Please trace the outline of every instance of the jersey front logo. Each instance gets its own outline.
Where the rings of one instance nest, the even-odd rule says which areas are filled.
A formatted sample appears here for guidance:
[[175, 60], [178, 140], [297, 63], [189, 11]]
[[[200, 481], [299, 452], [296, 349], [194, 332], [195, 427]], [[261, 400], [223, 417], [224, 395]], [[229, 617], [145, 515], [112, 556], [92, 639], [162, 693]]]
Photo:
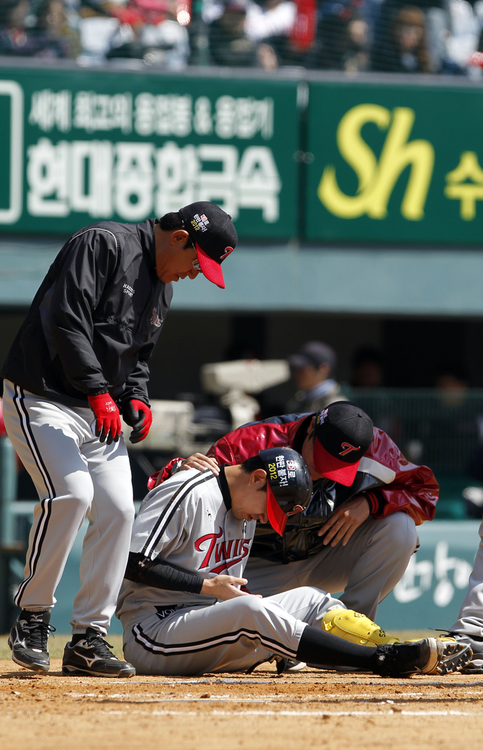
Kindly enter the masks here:
[[211, 573], [219, 574], [240, 562], [249, 554], [250, 539], [239, 539], [227, 541], [223, 539], [223, 531], [220, 526], [218, 533], [212, 533], [204, 535], [195, 541], [194, 547], [199, 552], [205, 552], [205, 556], [199, 566], [199, 570], [204, 570], [208, 569]]

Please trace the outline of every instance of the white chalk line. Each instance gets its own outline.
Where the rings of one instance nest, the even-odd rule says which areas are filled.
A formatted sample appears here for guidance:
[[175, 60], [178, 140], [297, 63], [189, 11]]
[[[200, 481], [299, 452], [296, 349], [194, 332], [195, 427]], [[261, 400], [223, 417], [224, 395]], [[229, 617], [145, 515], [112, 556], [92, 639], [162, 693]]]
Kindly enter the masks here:
[[[91, 698], [97, 698], [100, 702], [115, 699], [127, 699], [128, 701], [141, 703], [146, 702], [158, 703], [183, 702], [228, 702], [251, 703], [262, 703], [271, 702], [275, 703], [294, 702], [294, 698], [288, 694], [282, 695], [263, 694], [253, 698], [242, 696], [234, 696], [222, 694], [205, 697], [195, 697], [190, 694], [180, 697], [172, 697], [155, 694], [119, 693], [105, 693], [107, 694], [67, 692], [64, 696], [78, 699]], [[391, 692], [374, 695], [367, 693], [340, 693], [322, 694], [318, 696], [308, 696], [304, 698], [297, 697], [297, 701], [301, 703], [314, 702], [321, 702], [337, 700], [347, 701], [360, 700], [375, 702], [399, 703], [411, 700], [434, 700], [437, 694], [429, 695], [425, 692], [402, 692], [398, 693]], [[468, 695], [460, 699], [456, 696], [449, 698], [441, 696], [441, 700], [450, 700], [456, 702], [460, 700], [466, 700]], [[481, 695], [483, 691], [472, 691], [472, 695], [476, 694]]]
[[[278, 711], [268, 710], [264, 711], [254, 710], [240, 711], [226, 711], [214, 709], [210, 712], [210, 716], [243, 716], [278, 717], [282, 716], [289, 717], [310, 717], [314, 718], [335, 717], [382, 717], [399, 715], [417, 717], [444, 716], [454, 716], [469, 717], [483, 716], [483, 711], [474, 712], [450, 710], [442, 711], [420, 710], [422, 711], [400, 710], [375, 711], [371, 710], [357, 711], [332, 711], [328, 710], [312, 711], [306, 711], [283, 710]], [[199, 712], [195, 711], [156, 710], [151, 712], [135, 710], [131, 711], [112, 710], [101, 712], [110, 715], [123, 715], [132, 714], [150, 716], [200, 716]], [[202, 714], [206, 717], [206, 713]]]

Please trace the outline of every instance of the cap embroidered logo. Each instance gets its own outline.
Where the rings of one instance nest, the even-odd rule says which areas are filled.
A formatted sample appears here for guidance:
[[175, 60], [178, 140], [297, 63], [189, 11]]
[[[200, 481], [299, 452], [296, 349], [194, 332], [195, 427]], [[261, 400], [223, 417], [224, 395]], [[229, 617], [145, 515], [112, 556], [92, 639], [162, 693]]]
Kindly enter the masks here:
[[360, 450], [360, 446], [354, 446], [346, 442], [342, 442], [341, 446], [343, 450], [339, 452], [339, 455], [345, 455], [353, 451], [357, 451]]

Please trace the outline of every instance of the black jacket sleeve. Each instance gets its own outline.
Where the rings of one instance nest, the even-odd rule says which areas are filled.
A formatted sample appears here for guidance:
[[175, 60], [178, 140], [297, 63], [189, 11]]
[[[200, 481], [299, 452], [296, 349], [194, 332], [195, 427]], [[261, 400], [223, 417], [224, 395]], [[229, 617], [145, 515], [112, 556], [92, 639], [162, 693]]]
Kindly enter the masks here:
[[56, 280], [41, 307], [42, 326], [48, 344], [59, 357], [65, 374], [71, 384], [78, 390], [88, 395], [106, 392], [108, 387], [101, 365], [93, 349], [94, 323], [93, 314], [114, 271], [118, 262], [117, 242], [111, 233], [89, 230], [73, 238], [65, 248], [65, 252], [58, 263]]

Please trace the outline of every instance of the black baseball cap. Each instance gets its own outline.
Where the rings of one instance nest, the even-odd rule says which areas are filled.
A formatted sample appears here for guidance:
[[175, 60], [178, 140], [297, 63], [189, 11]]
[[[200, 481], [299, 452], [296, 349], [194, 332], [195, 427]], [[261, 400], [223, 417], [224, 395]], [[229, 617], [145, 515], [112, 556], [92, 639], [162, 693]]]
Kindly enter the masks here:
[[184, 226], [190, 237], [197, 252], [198, 260], [202, 273], [207, 279], [221, 288], [226, 288], [221, 267], [222, 261], [233, 252], [238, 240], [236, 231], [230, 216], [220, 207], [213, 203], [205, 201], [199, 201], [183, 207], [179, 210]]
[[361, 459], [371, 444], [373, 437], [373, 423], [369, 416], [359, 407], [355, 404], [347, 401], [339, 401], [331, 404], [316, 414], [314, 433], [314, 446], [313, 453], [315, 470], [323, 476], [349, 487], [353, 483]]
[[317, 341], [310, 341], [303, 345], [299, 351], [288, 358], [289, 364], [292, 369], [303, 368], [311, 365], [317, 368], [324, 364], [329, 364], [331, 372], [336, 369], [337, 359], [334, 349], [325, 343]]
[[267, 513], [269, 521], [273, 529], [282, 536], [289, 516], [303, 511], [307, 506], [312, 494], [312, 482], [309, 469], [303, 457], [295, 450], [285, 447], [280, 447], [258, 451], [264, 465], [267, 476]]

